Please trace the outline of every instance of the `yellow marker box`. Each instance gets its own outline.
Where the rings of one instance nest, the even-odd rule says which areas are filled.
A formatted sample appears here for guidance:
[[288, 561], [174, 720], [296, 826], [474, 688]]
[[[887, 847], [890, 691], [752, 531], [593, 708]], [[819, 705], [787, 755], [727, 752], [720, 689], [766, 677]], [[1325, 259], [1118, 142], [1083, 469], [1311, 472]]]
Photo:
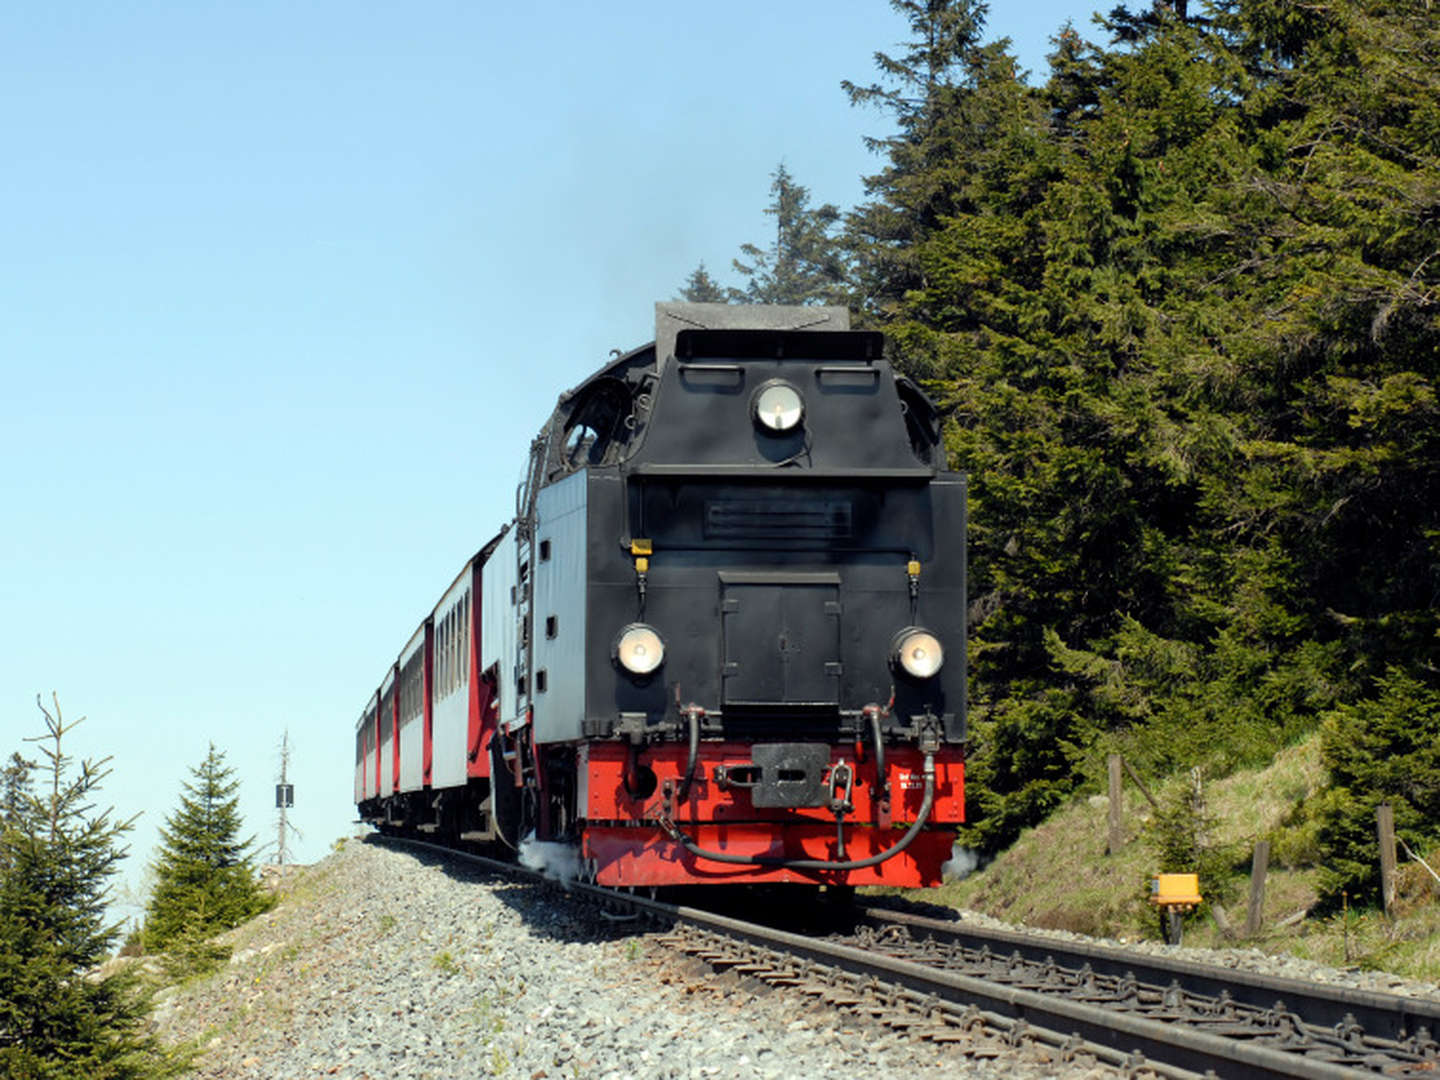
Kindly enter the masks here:
[[1152, 880], [1152, 887], [1150, 902], [1158, 906], [1194, 906], [1203, 902], [1198, 887], [1198, 875], [1193, 873], [1157, 874]]

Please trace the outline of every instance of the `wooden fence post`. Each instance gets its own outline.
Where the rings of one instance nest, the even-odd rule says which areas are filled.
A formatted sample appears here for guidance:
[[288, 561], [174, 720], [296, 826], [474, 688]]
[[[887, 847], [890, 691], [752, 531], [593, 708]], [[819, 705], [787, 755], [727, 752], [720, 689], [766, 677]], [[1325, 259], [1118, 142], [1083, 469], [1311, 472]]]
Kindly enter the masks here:
[[1262, 840], [1256, 843], [1253, 854], [1251, 884], [1246, 925], [1246, 937], [1255, 937], [1262, 926], [1265, 887], [1270, 849], [1270, 841]]
[[1393, 819], [1393, 808], [1389, 802], [1382, 802], [1377, 808], [1377, 833], [1380, 850], [1381, 884], [1382, 901], [1385, 913], [1389, 915], [1394, 904], [1396, 883], [1396, 849]]
[[1122, 755], [1112, 753], [1108, 757], [1108, 788], [1109, 792], [1107, 853], [1112, 855], [1118, 852], [1123, 842], [1123, 802], [1122, 779]]

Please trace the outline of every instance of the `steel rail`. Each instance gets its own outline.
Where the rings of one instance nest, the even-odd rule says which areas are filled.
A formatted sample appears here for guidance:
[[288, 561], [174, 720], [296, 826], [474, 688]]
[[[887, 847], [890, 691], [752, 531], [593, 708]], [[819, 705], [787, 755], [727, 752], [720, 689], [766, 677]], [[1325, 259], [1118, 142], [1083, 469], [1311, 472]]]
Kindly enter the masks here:
[[782, 948], [788, 953], [959, 1004], [971, 1004], [1004, 1017], [1061, 1035], [1077, 1034], [1088, 1043], [1124, 1056], [1137, 1052], [1151, 1062], [1161, 1062], [1197, 1073], [1213, 1070], [1220, 1076], [1316, 1078], [1323, 1080], [1351, 1080], [1371, 1073], [1089, 1004], [930, 967], [847, 945], [816, 939], [686, 907], [659, 904], [636, 898], [641, 906], [713, 929], [756, 945]]
[[1427, 1031], [1433, 1037], [1440, 1034], [1440, 1002], [1339, 986], [1332, 986], [1161, 955], [1147, 954], [1097, 943], [1076, 942], [912, 914], [883, 907], [857, 907], [857, 912], [875, 923], [900, 924], [917, 937], [925, 936], [971, 949], [988, 948], [1003, 955], [1018, 952], [1024, 960], [1042, 964], [1052, 960], [1063, 967], [1078, 968], [1087, 964], [1096, 974], [1122, 977], [1132, 974], [1137, 980], [1164, 988], [1172, 981], [1181, 981], [1188, 994], [1218, 998], [1224, 993], [1237, 1004], [1271, 1012], [1278, 1002], [1311, 1026], [1328, 1029], [1360, 1027], [1367, 1036], [1398, 1042]]
[[[953, 1016], [971, 1007], [1000, 1018], [999, 1028], [1018, 1028], [1056, 1046], [1075, 1048], [1077, 1036], [1084, 1050], [1105, 1062], [1135, 1068], [1138, 1054], [1148, 1066], [1171, 1077], [1199, 1076], [1209, 1071], [1220, 1077], [1311, 1078], [1318, 1080], [1354, 1080], [1374, 1073], [1085, 1003], [931, 967], [848, 945], [805, 936], [705, 911], [573, 881], [562, 888], [604, 906], [626, 906], [664, 923], [694, 925], [762, 949], [776, 950], [822, 966], [911, 991], [927, 1002], [945, 1003]], [[560, 886], [553, 878], [500, 861], [424, 841], [385, 836], [385, 839], [480, 865], [495, 872]]]

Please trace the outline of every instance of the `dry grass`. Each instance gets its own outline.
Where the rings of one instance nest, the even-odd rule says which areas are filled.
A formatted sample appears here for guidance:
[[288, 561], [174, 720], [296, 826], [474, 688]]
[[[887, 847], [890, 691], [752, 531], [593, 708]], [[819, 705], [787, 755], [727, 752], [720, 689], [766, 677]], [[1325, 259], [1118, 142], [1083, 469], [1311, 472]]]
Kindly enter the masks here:
[[[1350, 966], [1391, 972], [1410, 978], [1435, 982], [1440, 979], [1440, 884], [1418, 863], [1412, 862], [1399, 869], [1396, 902], [1390, 918], [1377, 911], [1343, 911], [1326, 919], [1311, 921], [1293, 935], [1275, 941], [1284, 951], [1331, 966]], [[1440, 847], [1421, 856], [1432, 867], [1440, 872]]]
[[[1238, 773], [1205, 786], [1208, 813], [1215, 819], [1214, 842], [1234, 852], [1234, 876], [1220, 897], [1231, 933], [1225, 934], [1209, 906], [1187, 923], [1185, 944], [1204, 947], [1244, 944], [1271, 952], [1292, 954], [1336, 966], [1361, 966], [1432, 981], [1440, 976], [1440, 885], [1414, 862], [1401, 871], [1400, 902], [1393, 920], [1372, 911], [1324, 918], [1300, 917], [1315, 905], [1318, 849], [1313, 827], [1300, 808], [1325, 780], [1317, 737], [1287, 747], [1266, 769]], [[1156, 871], [1154, 847], [1145, 833], [1152, 808], [1127, 779], [1124, 814], [1126, 840], [1119, 853], [1106, 854], [1108, 799], [1100, 795], [1076, 800], [1041, 825], [1024, 833], [1011, 848], [966, 880], [946, 884], [925, 899], [980, 911], [1014, 922], [1128, 940], [1159, 938], [1158, 920], [1147, 900], [1149, 876]], [[1260, 933], [1253, 938], [1243, 938], [1251, 853], [1260, 838], [1272, 844]], [[1162, 804], [1178, 779], [1149, 787]], [[1440, 871], [1439, 850], [1429, 863]]]

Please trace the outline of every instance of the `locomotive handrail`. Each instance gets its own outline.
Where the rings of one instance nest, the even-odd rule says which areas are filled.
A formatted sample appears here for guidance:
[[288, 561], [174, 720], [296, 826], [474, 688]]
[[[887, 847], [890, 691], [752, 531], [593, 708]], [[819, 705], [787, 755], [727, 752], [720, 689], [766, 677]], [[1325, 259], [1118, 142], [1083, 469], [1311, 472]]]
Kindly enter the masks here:
[[695, 857], [723, 863], [803, 870], [846, 871], [864, 869], [888, 860], [907, 848], [928, 821], [934, 802], [936, 778], [933, 752], [926, 752], [923, 765], [924, 789], [922, 804], [915, 820], [901, 839], [884, 851], [860, 860], [834, 861], [818, 859], [788, 859], [782, 856], [744, 855], [708, 851], [684, 834], [669, 816], [662, 814], [658, 824], [668, 836]]
[[[902, 467], [847, 467], [809, 467], [803, 471], [787, 474], [786, 480], [821, 479], [927, 481], [935, 479], [940, 470], [926, 466]], [[629, 466], [626, 471], [633, 476], [676, 477], [774, 475], [774, 463], [767, 462], [763, 464], [643, 463]]]
[[744, 369], [741, 365], [733, 363], [678, 361], [678, 370], [682, 373], [692, 371], [706, 373], [743, 374]]

